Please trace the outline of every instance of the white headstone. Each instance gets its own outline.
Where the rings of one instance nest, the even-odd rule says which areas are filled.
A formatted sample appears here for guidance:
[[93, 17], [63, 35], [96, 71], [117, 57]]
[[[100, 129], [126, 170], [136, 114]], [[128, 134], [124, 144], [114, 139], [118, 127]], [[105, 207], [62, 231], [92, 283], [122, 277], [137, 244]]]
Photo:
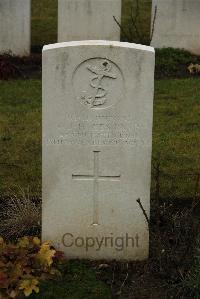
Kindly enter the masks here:
[[30, 25], [31, 15], [31, 0], [0, 0], [0, 53], [8, 53], [16, 55], [21, 56], [29, 55], [30, 51], [30, 43], [31, 33], [30, 35], [31, 29]]
[[182, 48], [190, 51], [197, 54], [200, 54], [200, 0], [153, 0], [152, 9], [152, 23], [155, 9], [157, 5], [157, 11], [155, 23], [155, 27], [152, 41], [151, 45], [157, 48], [169, 47], [178, 48]]
[[43, 210], [42, 229], [43, 239], [52, 239], [71, 258], [111, 259], [124, 260], [141, 260], [148, 257], [149, 232], [147, 222], [143, 213], [136, 200], [140, 198], [143, 207], [149, 217], [152, 130], [154, 79], [154, 49], [150, 47], [127, 43], [99, 41], [84, 41], [80, 42], [71, 42], [45, 46], [43, 52]]
[[113, 40], [120, 41], [120, 29], [113, 17], [114, 15], [118, 21], [121, 22], [121, 0], [58, 0], [58, 41], [61, 42], [71, 41], [90, 40], [101, 40]]

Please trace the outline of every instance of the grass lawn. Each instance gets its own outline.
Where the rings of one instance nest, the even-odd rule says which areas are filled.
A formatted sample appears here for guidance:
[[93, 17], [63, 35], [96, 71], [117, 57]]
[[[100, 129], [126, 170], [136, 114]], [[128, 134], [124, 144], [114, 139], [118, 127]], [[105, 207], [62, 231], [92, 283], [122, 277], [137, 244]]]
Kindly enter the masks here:
[[32, 80], [16, 80], [18, 81], [1, 82], [0, 85], [0, 152], [0, 189], [5, 196], [11, 187], [12, 188], [25, 187], [30, 186], [34, 194], [38, 194], [36, 190], [41, 189], [41, 82]]
[[32, 0], [32, 44], [33, 48], [36, 47], [40, 47], [45, 44], [53, 43], [57, 41], [57, 1], [55, 0]]
[[[199, 107], [200, 79], [179, 79], [175, 80], [162, 80], [156, 81], [155, 88], [154, 117], [153, 142], [153, 162], [160, 161], [161, 169], [164, 173], [161, 176], [161, 196], [166, 198], [171, 197], [185, 198], [192, 197], [195, 187], [195, 173], [199, 171], [200, 146], [199, 127], [200, 112]], [[30, 187], [31, 192], [35, 195], [40, 194], [41, 188], [41, 80], [14, 80], [9, 82], [3, 81], [0, 82], [0, 184], [0, 191], [4, 196], [9, 193], [9, 189], [18, 186], [22, 188]], [[154, 169], [152, 166], [152, 196], [154, 196], [155, 190]]]
[[[160, 182], [161, 193], [161, 197], [167, 198], [171, 197], [180, 198], [192, 198], [198, 192], [199, 196], [199, 190], [195, 190], [195, 186], [197, 181], [197, 173], [200, 174], [200, 121], [200, 111], [199, 107], [200, 93], [200, 79], [177, 79], [175, 80], [160, 80], [155, 82], [154, 122], [153, 135], [153, 162], [160, 162], [161, 168], [161, 178]], [[151, 168], [154, 174], [154, 167]], [[153, 185], [155, 182], [153, 179], [152, 181]]]
[[[151, 25], [150, 27], [151, 19], [151, 8], [152, 0], [138, 0], [138, 14], [137, 11], [137, 0], [122, 0], [122, 18], [121, 22], [122, 28], [121, 37], [122, 41], [126, 41], [145, 44], [149, 44], [150, 31]], [[139, 33], [139, 37], [136, 33], [136, 29], [135, 31], [133, 21], [134, 20], [137, 19], [136, 21], [136, 25], [138, 29]]]
[[66, 273], [62, 280], [56, 282], [52, 281], [46, 282], [41, 285], [39, 294], [34, 294], [30, 296], [30, 299], [80, 299], [84, 298], [93, 299], [111, 299], [111, 293], [109, 287], [105, 284], [97, 279], [95, 275], [95, 271], [91, 269], [83, 262], [81, 263], [77, 261], [71, 261], [66, 264]]

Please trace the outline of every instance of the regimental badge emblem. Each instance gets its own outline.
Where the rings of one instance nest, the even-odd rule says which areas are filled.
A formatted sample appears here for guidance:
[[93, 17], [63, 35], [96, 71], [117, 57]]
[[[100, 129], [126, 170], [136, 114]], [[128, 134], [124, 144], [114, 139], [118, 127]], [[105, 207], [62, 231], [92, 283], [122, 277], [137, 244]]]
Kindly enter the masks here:
[[77, 100], [87, 108], [96, 110], [108, 108], [118, 102], [122, 96], [124, 88], [123, 76], [121, 71], [117, 65], [111, 61], [107, 59], [103, 58], [92, 58], [80, 64], [74, 73], [73, 77], [73, 81], [74, 89], [76, 96]]

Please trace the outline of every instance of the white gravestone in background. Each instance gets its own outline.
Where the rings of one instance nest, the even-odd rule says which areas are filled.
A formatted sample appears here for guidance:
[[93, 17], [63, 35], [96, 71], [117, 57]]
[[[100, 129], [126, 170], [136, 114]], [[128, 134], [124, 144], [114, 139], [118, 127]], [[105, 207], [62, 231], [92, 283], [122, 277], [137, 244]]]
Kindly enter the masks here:
[[113, 17], [114, 15], [118, 21], [121, 22], [121, 0], [58, 0], [58, 41], [61, 42], [72, 41], [101, 39], [104, 40], [113, 40], [120, 41], [120, 29]]
[[140, 198], [143, 206], [149, 216], [150, 202], [150, 186], [153, 108], [154, 78], [154, 48], [134, 44], [105, 41], [83, 41], [63, 43], [45, 46], [43, 52], [43, 210], [42, 229], [43, 239], [50, 239], [64, 251], [69, 258], [78, 258], [130, 260], [141, 260], [148, 257], [149, 235], [147, 222], [143, 213], [136, 200]]
[[8, 53], [20, 56], [24, 56], [30, 54], [31, 24], [30, 22], [31, 18], [31, 0], [0, 0], [0, 53]]
[[155, 27], [152, 41], [151, 45], [157, 48], [169, 47], [178, 48], [182, 48], [190, 51], [197, 54], [200, 54], [200, 0], [153, 0], [152, 9], [152, 23], [155, 9], [157, 5], [157, 11], [155, 23]]

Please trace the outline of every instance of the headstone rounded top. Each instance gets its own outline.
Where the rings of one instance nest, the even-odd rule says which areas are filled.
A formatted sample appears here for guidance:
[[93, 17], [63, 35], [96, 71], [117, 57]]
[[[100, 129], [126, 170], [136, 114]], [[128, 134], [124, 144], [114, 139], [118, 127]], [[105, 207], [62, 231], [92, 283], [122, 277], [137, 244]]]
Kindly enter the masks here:
[[153, 47], [139, 44], [124, 42], [115, 41], [95, 40], [85, 40], [83, 41], [75, 41], [58, 43], [46, 45], [43, 47], [43, 51], [51, 50], [56, 49], [68, 47], [88, 46], [108, 46], [112, 47], [129, 48], [133, 48], [131, 49], [146, 51], [154, 53], [155, 51]]

